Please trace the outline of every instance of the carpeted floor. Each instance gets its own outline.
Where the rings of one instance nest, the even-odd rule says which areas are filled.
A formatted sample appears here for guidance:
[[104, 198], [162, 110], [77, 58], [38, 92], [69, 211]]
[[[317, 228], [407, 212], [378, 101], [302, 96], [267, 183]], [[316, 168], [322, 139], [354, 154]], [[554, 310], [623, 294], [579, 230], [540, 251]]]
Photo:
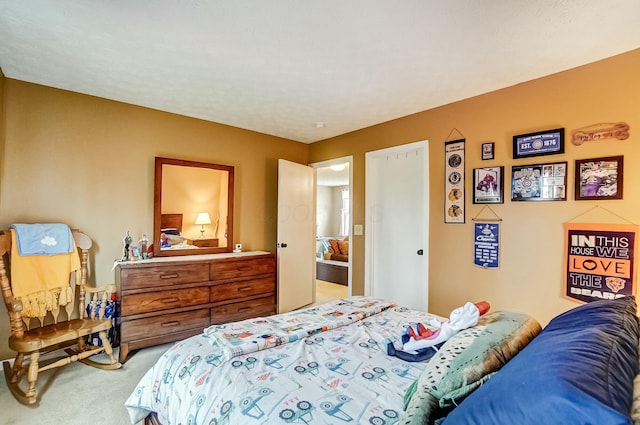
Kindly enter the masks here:
[[82, 424], [101, 425], [125, 425], [130, 424], [124, 403], [144, 374], [172, 344], [166, 344], [160, 346], [137, 350], [120, 369], [113, 371], [100, 370], [77, 362], [60, 368], [43, 372], [37, 381], [41, 401], [38, 406], [26, 406], [17, 402], [8, 390], [4, 377], [0, 378], [0, 422], [4, 425], [78, 425]]

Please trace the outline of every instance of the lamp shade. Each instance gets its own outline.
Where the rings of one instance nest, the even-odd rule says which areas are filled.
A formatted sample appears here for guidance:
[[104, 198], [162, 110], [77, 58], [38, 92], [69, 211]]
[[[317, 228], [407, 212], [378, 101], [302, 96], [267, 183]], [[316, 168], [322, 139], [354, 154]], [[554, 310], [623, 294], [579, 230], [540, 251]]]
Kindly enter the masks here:
[[210, 216], [209, 216], [208, 212], [202, 212], [197, 215], [197, 217], [195, 223], [196, 225], [200, 225], [211, 224]]

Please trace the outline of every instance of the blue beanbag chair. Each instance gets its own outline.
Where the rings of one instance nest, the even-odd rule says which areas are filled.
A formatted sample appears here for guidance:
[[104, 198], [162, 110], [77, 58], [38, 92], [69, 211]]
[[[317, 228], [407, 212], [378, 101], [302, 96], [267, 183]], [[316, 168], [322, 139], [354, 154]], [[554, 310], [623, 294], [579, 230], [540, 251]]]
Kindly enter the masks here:
[[554, 318], [537, 337], [488, 381], [467, 398], [447, 416], [443, 425], [485, 425], [508, 424], [527, 425], [531, 424], [560, 425], [575, 424], [612, 425], [632, 423], [630, 416], [633, 391], [633, 380], [638, 372], [638, 352], [639, 328], [636, 303], [634, 297], [625, 297], [614, 300], [599, 300], [575, 308]]

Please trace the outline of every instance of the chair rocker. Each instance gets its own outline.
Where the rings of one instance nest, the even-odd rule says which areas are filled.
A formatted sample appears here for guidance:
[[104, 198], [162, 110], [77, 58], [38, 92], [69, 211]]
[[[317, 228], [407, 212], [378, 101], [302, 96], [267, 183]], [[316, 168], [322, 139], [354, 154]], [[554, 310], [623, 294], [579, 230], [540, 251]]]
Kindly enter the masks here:
[[[22, 318], [23, 302], [13, 296], [10, 261], [12, 240], [11, 231], [0, 231], [0, 286], [10, 319], [11, 332], [8, 344], [10, 349], [17, 353], [12, 366], [9, 361], [3, 361], [3, 368], [8, 387], [16, 399], [23, 404], [32, 405], [39, 401], [36, 384], [39, 373], [77, 361], [102, 369], [117, 369], [121, 367], [114, 357], [112, 347], [107, 337], [107, 332], [112, 326], [112, 319], [103, 317], [108, 301], [117, 288], [112, 284], [97, 288], [87, 287], [88, 264], [88, 253], [92, 243], [91, 239], [86, 235], [77, 231], [72, 232], [74, 240], [80, 254], [80, 269], [69, 277], [71, 293], [75, 294], [78, 286], [77, 312], [78, 318], [72, 318], [76, 296], [72, 296], [69, 303], [53, 310], [41, 317], [26, 319]], [[102, 345], [93, 346], [86, 342], [87, 336], [97, 333]], [[109, 362], [95, 362], [89, 357], [105, 352]], [[79, 276], [79, 285], [76, 281], [75, 275]], [[59, 291], [53, 295], [58, 299]], [[90, 308], [87, 315], [87, 304]], [[54, 353], [53, 358], [48, 353]]]

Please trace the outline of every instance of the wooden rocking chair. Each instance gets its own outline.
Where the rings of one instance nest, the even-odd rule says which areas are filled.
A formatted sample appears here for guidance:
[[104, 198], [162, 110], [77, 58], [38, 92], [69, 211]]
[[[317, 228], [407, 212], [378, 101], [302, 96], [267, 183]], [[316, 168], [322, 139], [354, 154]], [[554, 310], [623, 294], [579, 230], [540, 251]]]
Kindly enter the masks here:
[[[17, 353], [12, 367], [8, 361], [3, 362], [3, 368], [8, 387], [16, 399], [23, 404], [32, 405], [38, 402], [36, 384], [39, 372], [58, 367], [77, 361], [103, 369], [116, 369], [121, 367], [114, 357], [112, 347], [107, 337], [107, 332], [112, 326], [111, 318], [103, 318], [107, 302], [116, 290], [115, 285], [108, 285], [98, 288], [87, 287], [88, 263], [88, 251], [93, 243], [87, 235], [76, 231], [71, 232], [80, 254], [79, 284], [76, 285], [75, 272], [70, 277], [71, 294], [76, 294], [76, 286], [79, 287], [78, 308], [79, 318], [72, 318], [74, 306], [74, 295], [68, 305], [51, 311], [46, 318], [47, 323], [53, 320], [53, 324], [45, 324], [45, 317], [37, 317], [38, 320], [22, 319], [23, 303], [14, 297], [11, 282], [10, 260], [12, 239], [10, 231], [0, 231], [0, 285], [9, 316], [11, 328], [9, 347]], [[98, 334], [102, 346], [93, 346], [85, 342], [87, 335]], [[101, 363], [92, 360], [88, 357], [105, 352], [109, 363]], [[60, 350], [61, 356], [41, 361], [41, 356]], [[22, 389], [20, 383], [26, 377], [26, 390]], [[87, 318], [87, 304], [91, 305]], [[32, 321], [38, 322], [36, 326], [30, 326]], [[84, 294], [88, 294], [86, 302]], [[61, 314], [62, 309], [67, 314]]]

